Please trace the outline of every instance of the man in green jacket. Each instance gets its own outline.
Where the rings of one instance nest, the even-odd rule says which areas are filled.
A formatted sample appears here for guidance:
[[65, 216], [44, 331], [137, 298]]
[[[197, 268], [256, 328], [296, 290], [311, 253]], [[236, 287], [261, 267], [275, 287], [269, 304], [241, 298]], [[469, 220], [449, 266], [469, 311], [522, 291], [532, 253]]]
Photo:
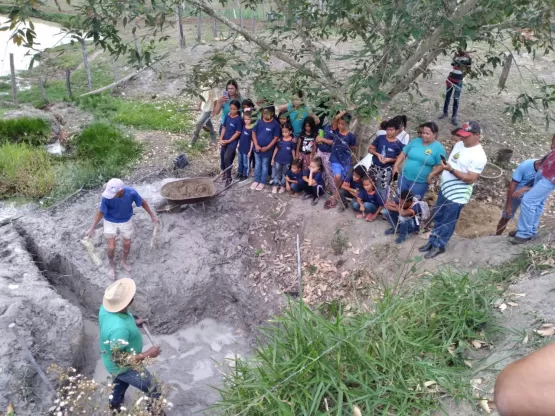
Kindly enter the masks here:
[[[157, 357], [161, 351], [159, 346], [152, 346], [143, 353], [143, 346], [142, 335], [139, 328], [145, 321], [134, 317], [128, 310], [133, 301], [136, 290], [136, 283], [131, 278], [123, 278], [114, 282], [106, 289], [102, 305], [99, 311], [100, 345], [103, 362], [108, 372], [114, 377], [112, 394], [110, 398], [110, 409], [116, 412], [120, 412], [126, 390], [130, 385], [140, 390], [153, 399], [158, 399], [161, 395], [159, 387], [149, 372], [142, 368], [140, 372], [132, 368], [132, 362], [139, 363], [145, 359]], [[121, 364], [120, 360], [127, 354], [127, 359], [132, 361], [130, 365]]]

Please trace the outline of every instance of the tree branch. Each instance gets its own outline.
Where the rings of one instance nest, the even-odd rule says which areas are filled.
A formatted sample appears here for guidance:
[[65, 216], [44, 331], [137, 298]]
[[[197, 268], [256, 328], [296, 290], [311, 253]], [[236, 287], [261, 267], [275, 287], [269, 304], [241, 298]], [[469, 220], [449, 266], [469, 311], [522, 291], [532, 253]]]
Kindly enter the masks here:
[[305, 64], [297, 62], [286, 54], [276, 50], [268, 43], [258, 37], [255, 37], [246, 30], [235, 24], [225, 17], [220, 15], [211, 7], [201, 0], [186, 0], [186, 2], [199, 9], [211, 17], [219, 21], [225, 25], [243, 36], [246, 40], [255, 44], [262, 49], [287, 64], [310, 77], [328, 90], [342, 102], [346, 104], [343, 98], [343, 92], [337, 88], [338, 83], [333, 77], [330, 82], [321, 77], [319, 74], [308, 68]]
[[[431, 51], [437, 48], [437, 47], [441, 42], [441, 37], [445, 30], [445, 23], [434, 30], [428, 38], [423, 42], [419, 46], [416, 50], [396, 72], [384, 86], [383, 91], [390, 96], [394, 96], [391, 93], [395, 88], [398, 81], [403, 79], [422, 58]], [[452, 14], [453, 15], [447, 17], [447, 20], [456, 20], [461, 19], [468, 15], [476, 6], [479, 0], [467, 0], [459, 5]]]

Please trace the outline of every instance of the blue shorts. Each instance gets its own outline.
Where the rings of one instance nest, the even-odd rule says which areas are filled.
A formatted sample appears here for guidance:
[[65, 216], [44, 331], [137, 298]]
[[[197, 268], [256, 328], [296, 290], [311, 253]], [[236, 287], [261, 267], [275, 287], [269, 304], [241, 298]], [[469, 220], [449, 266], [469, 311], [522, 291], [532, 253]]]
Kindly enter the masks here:
[[516, 213], [516, 212], [520, 206], [522, 201], [522, 198], [512, 198], [511, 203], [512, 208], [512, 212], [511, 216], [507, 216], [504, 209], [502, 212], [502, 218], [505, 219], [510, 220], [514, 218]]
[[331, 162], [331, 168], [334, 176], [340, 175], [342, 180], [346, 178], [350, 168], [350, 165], [345, 165], [345, 166], [339, 163], [335, 162]]

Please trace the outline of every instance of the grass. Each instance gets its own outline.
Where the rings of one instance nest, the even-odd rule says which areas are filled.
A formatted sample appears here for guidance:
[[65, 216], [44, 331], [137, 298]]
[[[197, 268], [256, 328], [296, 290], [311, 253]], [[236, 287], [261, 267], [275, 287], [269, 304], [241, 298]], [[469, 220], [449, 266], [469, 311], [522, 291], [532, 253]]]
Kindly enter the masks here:
[[427, 284], [411, 293], [399, 294], [386, 293], [383, 299], [375, 304], [375, 310], [351, 314], [345, 313], [337, 303], [325, 305], [314, 311], [301, 302], [291, 302], [282, 315], [274, 318], [268, 327], [261, 329], [263, 340], [249, 359], [237, 359], [221, 390], [221, 400], [215, 407], [225, 415], [275, 415], [352, 414], [353, 405], [359, 406], [365, 415], [408, 414], [430, 414], [440, 407], [440, 401], [446, 394], [455, 399], [473, 399], [470, 391], [469, 370], [465, 363], [470, 340], [483, 339], [497, 330], [492, 304], [502, 290], [502, 286], [526, 271], [541, 271], [555, 256], [555, 248], [539, 246], [529, 248], [514, 260], [494, 269], [484, 269], [471, 274], [447, 270], [430, 275]]
[[50, 126], [48, 122], [40, 118], [36, 118], [22, 117], [23, 118], [4, 120], [0, 120], [0, 143], [25, 143], [31, 146], [37, 146], [47, 144], [50, 134]]
[[[57, 12], [45, 11], [37, 9], [33, 9], [29, 14], [29, 17], [33, 18], [37, 18], [48, 21], [56, 23], [62, 25], [70, 22], [71, 15], [66, 14]], [[0, 14], [8, 15], [16, 6], [15, 1], [13, 5], [0, 5]]]
[[0, 197], [12, 197], [16, 196], [36, 198], [46, 195], [54, 189], [55, 183], [55, 173], [48, 154], [44, 149], [30, 146], [24, 143], [6, 143], [0, 146]]
[[78, 100], [78, 105], [83, 109], [92, 113], [98, 118], [107, 120], [111, 122], [146, 130], [159, 130], [180, 133], [189, 130], [191, 126], [191, 121], [188, 109], [177, 104], [166, 102], [149, 103], [126, 100], [104, 95], [86, 96]]

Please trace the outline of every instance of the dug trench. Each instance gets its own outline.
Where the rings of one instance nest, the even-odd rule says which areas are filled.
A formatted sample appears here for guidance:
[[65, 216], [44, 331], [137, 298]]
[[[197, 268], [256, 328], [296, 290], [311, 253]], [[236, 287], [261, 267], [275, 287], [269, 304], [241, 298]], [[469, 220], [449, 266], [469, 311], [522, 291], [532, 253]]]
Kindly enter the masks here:
[[[188, 415], [206, 408], [217, 400], [218, 392], [211, 387], [221, 385], [221, 374], [234, 356], [246, 356], [255, 341], [255, 328], [263, 324], [276, 310], [281, 301], [277, 295], [263, 296], [246, 277], [255, 252], [249, 247], [249, 228], [252, 222], [235, 196], [223, 194], [218, 198], [177, 213], [161, 214], [161, 224], [151, 249], [153, 224], [144, 210], [136, 207], [134, 218], [135, 234], [130, 258], [133, 268], [130, 274], [118, 268], [118, 277], [131, 277], [137, 282], [137, 293], [131, 309], [136, 316], [148, 319], [156, 343], [161, 345], [162, 353], [151, 371], [171, 388], [168, 398], [175, 406], [168, 414]], [[42, 275], [38, 277], [49, 283], [52, 289], [71, 306], [74, 315], [79, 315], [80, 339], [67, 355], [74, 358], [57, 362], [76, 366], [83, 374], [94, 377], [96, 381], [105, 381], [108, 376], [100, 360], [97, 315], [105, 289], [112, 281], [108, 274], [105, 246], [100, 226], [92, 242], [103, 263], [100, 267], [94, 265], [81, 240], [100, 202], [99, 193], [90, 193], [52, 211], [32, 215], [15, 222], [14, 227]], [[163, 182], [135, 186], [139, 193], [153, 206], [162, 202], [159, 193]], [[37, 401], [41, 409], [48, 404], [44, 398]], [[121, 258], [119, 241], [115, 259]], [[17, 414], [35, 414], [31, 410]], [[150, 343], [145, 335], [145, 348]], [[59, 323], [51, 322], [53, 328]], [[66, 341], [62, 335], [60, 342]]]

